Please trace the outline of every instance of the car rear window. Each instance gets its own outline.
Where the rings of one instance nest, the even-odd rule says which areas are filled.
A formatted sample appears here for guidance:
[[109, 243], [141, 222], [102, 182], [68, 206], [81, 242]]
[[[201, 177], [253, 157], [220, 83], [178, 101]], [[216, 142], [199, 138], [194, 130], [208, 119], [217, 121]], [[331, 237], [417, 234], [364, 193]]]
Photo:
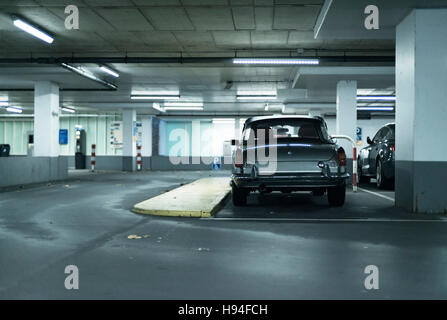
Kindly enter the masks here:
[[329, 138], [327, 133], [326, 126], [322, 122], [313, 120], [301, 119], [270, 119], [268, 120], [262, 120], [251, 123], [247, 126], [245, 140], [249, 138], [250, 129], [252, 129], [256, 138], [258, 134], [258, 130], [272, 130], [273, 136], [277, 139], [310, 140], [324, 142], [329, 142]]

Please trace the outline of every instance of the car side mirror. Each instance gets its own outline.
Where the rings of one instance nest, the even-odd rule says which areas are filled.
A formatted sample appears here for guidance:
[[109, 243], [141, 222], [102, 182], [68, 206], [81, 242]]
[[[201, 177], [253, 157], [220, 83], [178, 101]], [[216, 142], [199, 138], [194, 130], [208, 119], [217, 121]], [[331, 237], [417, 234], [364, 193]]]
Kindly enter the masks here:
[[367, 140], [368, 145], [369, 144], [372, 144], [372, 141], [368, 135]]

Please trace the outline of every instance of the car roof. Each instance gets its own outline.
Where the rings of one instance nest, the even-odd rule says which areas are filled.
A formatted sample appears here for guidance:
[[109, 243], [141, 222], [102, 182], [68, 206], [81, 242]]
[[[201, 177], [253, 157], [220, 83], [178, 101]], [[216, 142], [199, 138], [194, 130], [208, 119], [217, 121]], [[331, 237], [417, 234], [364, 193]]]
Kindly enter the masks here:
[[314, 117], [309, 116], [289, 115], [278, 115], [274, 116], [258, 116], [249, 118], [245, 121], [245, 125], [255, 122], [260, 121], [268, 120], [289, 119], [297, 119], [308, 120], [313, 121], [324, 122], [323, 118], [318, 116]]

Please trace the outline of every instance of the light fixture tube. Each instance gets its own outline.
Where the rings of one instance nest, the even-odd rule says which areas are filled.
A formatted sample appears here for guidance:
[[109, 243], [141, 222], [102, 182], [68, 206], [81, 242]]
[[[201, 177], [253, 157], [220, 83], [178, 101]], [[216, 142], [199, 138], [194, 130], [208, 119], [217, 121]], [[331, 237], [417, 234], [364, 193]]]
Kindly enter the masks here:
[[75, 113], [75, 110], [71, 108], [66, 107], [62, 107], [61, 110], [67, 112], [71, 113]]
[[288, 58], [234, 58], [233, 60], [233, 64], [252, 64], [275, 65], [318, 65], [319, 63], [319, 59], [310, 59]]
[[394, 96], [357, 96], [357, 100], [370, 100], [377, 101], [381, 100], [390, 101], [395, 101], [396, 99], [396, 97]]
[[203, 107], [164, 107], [164, 110], [167, 111], [175, 111], [173, 110], [180, 111], [202, 111], [203, 109]]
[[13, 24], [18, 28], [36, 37], [49, 44], [53, 43], [54, 39], [53, 37], [42, 31], [38, 28], [32, 25], [17, 17], [13, 17]]
[[106, 66], [101, 66], [100, 69], [106, 73], [116, 78], [118, 78], [120, 76], [118, 72]]
[[180, 95], [131, 95], [131, 100], [178, 100], [180, 99]]
[[22, 113], [23, 109], [22, 111], [22, 108], [18, 107], [8, 107], [7, 106], [6, 111], [13, 113], [18, 113], [18, 114]]
[[389, 107], [357, 107], [357, 111], [393, 111], [394, 109], [395, 108], [391, 106]]

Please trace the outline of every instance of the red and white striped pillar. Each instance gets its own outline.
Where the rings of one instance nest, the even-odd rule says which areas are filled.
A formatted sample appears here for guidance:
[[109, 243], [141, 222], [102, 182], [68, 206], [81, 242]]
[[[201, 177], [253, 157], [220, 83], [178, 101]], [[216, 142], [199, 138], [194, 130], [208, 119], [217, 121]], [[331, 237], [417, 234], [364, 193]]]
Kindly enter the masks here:
[[354, 145], [353, 150], [353, 191], [356, 192], [357, 192], [357, 149]]
[[141, 149], [141, 145], [137, 145], [137, 170], [140, 171], [141, 171], [142, 167], [142, 160]]
[[91, 149], [92, 149], [91, 152], [91, 171], [94, 172], [96, 163], [96, 144], [92, 144]]

